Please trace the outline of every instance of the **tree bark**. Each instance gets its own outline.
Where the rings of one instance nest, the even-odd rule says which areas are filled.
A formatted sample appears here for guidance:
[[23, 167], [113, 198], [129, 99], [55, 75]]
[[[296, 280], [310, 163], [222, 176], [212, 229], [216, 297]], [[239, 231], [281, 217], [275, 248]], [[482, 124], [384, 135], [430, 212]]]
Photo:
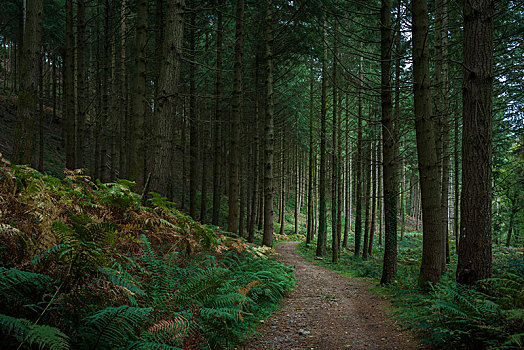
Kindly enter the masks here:
[[243, 27], [244, 5], [244, 0], [237, 0], [236, 18], [235, 41], [234, 75], [233, 82], [233, 94], [231, 106], [230, 141], [229, 178], [229, 191], [228, 202], [229, 206], [228, 223], [228, 231], [233, 232], [237, 232], [238, 228], [239, 202], [239, 175], [240, 143], [240, 124], [242, 113], [241, 107], [242, 99], [242, 66], [243, 44]]
[[396, 175], [397, 161], [395, 151], [397, 141], [394, 130], [392, 111], [391, 74], [391, 51], [392, 41], [391, 18], [391, 0], [382, 0], [381, 15], [381, 91], [382, 129], [383, 147], [382, 151], [383, 165], [384, 216], [385, 220], [385, 243], [381, 284], [391, 284], [396, 277], [397, 269], [397, 208], [398, 188]]
[[422, 210], [423, 214], [423, 245], [422, 262], [418, 282], [420, 287], [426, 287], [429, 282], [435, 283], [439, 282], [442, 272], [442, 259], [446, 259], [442, 249], [444, 245], [441, 209], [440, 205], [441, 185], [435, 138], [435, 127], [431, 117], [430, 89], [429, 58], [427, 38], [428, 34], [428, 15], [427, 0], [413, 1], [413, 62], [415, 122], [420, 180]]
[[[196, 40], [195, 36], [196, 26], [196, 14], [194, 9], [189, 13], [190, 21], [188, 30], [189, 52], [188, 56], [190, 61], [189, 66], [189, 124], [190, 142], [189, 151], [190, 155], [189, 172], [189, 214], [192, 218], [196, 219], [197, 202], [196, 198], [198, 181], [197, 180], [198, 154], [198, 117], [196, 105], [196, 66], [195, 61], [196, 57], [195, 53], [196, 49]], [[191, 4], [195, 5], [195, 1]]]
[[314, 167], [313, 133], [313, 121], [314, 113], [313, 115], [314, 101], [314, 74], [313, 67], [314, 61], [313, 56], [311, 53], [310, 62], [310, 82], [309, 119], [309, 146], [308, 179], [307, 214], [307, 222], [306, 243], [306, 247], [311, 243], [313, 235], [313, 213], [314, 215], [313, 209], [314, 205], [313, 200], [313, 181], [315, 168]]
[[76, 117], [75, 113], [74, 74], [74, 49], [73, 22], [73, 5], [72, 0], [66, 0], [66, 21], [65, 44], [64, 75], [64, 102], [65, 116], [64, 120], [66, 125], [65, 130], [65, 134], [66, 168], [71, 169], [75, 169], [75, 123]]
[[135, 190], [141, 190], [144, 184], [145, 164], [144, 160], [145, 158], [145, 124], [148, 105], [146, 91], [146, 77], [147, 37], [148, 15], [148, 0], [139, 0], [137, 3], [136, 26], [136, 49], [135, 60], [133, 102], [133, 117], [131, 121], [131, 132], [129, 158], [129, 168], [128, 173], [131, 180], [136, 181]]
[[168, 193], [168, 181], [171, 174], [171, 164], [169, 163], [172, 140], [173, 123], [174, 121], [176, 98], [178, 94], [178, 84], [180, 73], [181, 52], [182, 50], [183, 26], [184, 0], [178, 0], [166, 3], [166, 14], [163, 58], [158, 83], [158, 93], [156, 97], [153, 131], [155, 142], [153, 157], [151, 188], [154, 191], [164, 195]]
[[[363, 166], [365, 170], [365, 176], [364, 180], [365, 187], [363, 195], [363, 198], [365, 202], [364, 236], [362, 254], [362, 258], [365, 260], [368, 256], [368, 251], [370, 228], [370, 219], [371, 185], [371, 161], [372, 148], [371, 146], [372, 142], [371, 140], [372, 136], [370, 132], [368, 135], [369, 138], [366, 141]], [[369, 116], [371, 120], [371, 112]]]
[[273, 70], [273, 4], [272, 0], [266, 0], [265, 31], [265, 52], [266, 74], [266, 97], [265, 95], [266, 109], [265, 140], [264, 194], [264, 210], [263, 245], [271, 247], [273, 244], [273, 197], [274, 193], [273, 176], [274, 131], [274, 105]]
[[27, 14], [23, 39], [23, 52], [20, 73], [20, 86], [18, 94], [17, 123], [16, 123], [13, 153], [13, 162], [19, 164], [25, 164], [33, 166], [34, 140], [34, 133], [35, 123], [37, 119], [39, 74], [39, 65], [34, 63], [41, 60], [40, 54], [42, 38], [43, 8], [43, 0], [34, 0], [28, 2]]
[[[217, 21], [217, 55], [216, 62], [215, 109], [215, 125], [213, 139], [213, 146], [214, 150], [213, 159], [213, 197], [212, 220], [212, 225], [218, 225], [219, 221], [219, 214], [221, 198], [220, 179], [221, 166], [220, 162], [221, 158], [220, 149], [221, 126], [222, 112], [221, 108], [222, 78], [222, 55], [223, 33], [222, 12], [218, 10]], [[218, 0], [218, 5], [222, 5], [222, 0]]]
[[355, 239], [354, 256], [360, 256], [360, 250], [362, 231], [362, 185], [361, 181], [362, 171], [362, 103], [362, 96], [363, 69], [362, 65], [363, 57], [360, 57], [359, 73], [360, 83], [358, 94], [358, 105], [357, 138], [357, 145], [355, 167], [356, 177], [355, 186], [356, 184], [355, 198], [356, 202], [355, 205], [356, 209], [355, 222]]
[[492, 155], [492, 99], [493, 65], [493, 30], [494, 0], [472, 0], [464, 3], [464, 48], [463, 105], [462, 178], [460, 237], [460, 243], [458, 252], [457, 281], [463, 284], [470, 285], [480, 280], [491, 277], [492, 267], [491, 217]]
[[337, 202], [339, 181], [338, 176], [338, 139], [337, 141], [338, 133], [337, 127], [339, 123], [337, 119], [338, 115], [337, 82], [337, 56], [338, 44], [337, 40], [338, 22], [335, 15], [334, 26], [334, 35], [333, 58], [333, 76], [332, 74], [333, 88], [332, 125], [332, 171], [331, 196], [332, 241], [332, 262], [335, 263], [338, 261], [338, 238], [337, 234], [338, 230], [338, 200]]
[[324, 19], [323, 32], [323, 48], [322, 71], [321, 107], [321, 119], [320, 142], [320, 162], [319, 185], [319, 228], [317, 241], [316, 254], [318, 256], [325, 256], [326, 252], [327, 236], [326, 200], [326, 136], [326, 118], [327, 110], [326, 106], [327, 92], [327, 57], [328, 53], [327, 42], [327, 24]]
[[86, 11], [85, 4], [85, 0], [78, 0], [77, 3], [77, 60], [77, 135], [75, 155], [76, 168], [80, 168], [85, 166], [84, 157], [84, 141], [87, 135], [85, 130], [86, 118], [86, 94], [85, 71], [85, 49], [86, 45], [85, 32], [86, 27], [85, 18]]

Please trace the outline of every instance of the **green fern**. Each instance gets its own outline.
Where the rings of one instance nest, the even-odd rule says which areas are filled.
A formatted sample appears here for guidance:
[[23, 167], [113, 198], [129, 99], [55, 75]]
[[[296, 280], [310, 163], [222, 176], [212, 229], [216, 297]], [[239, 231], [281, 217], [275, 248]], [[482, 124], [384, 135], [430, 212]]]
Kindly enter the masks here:
[[45, 325], [37, 325], [28, 320], [16, 318], [9, 316], [0, 314], [0, 326], [4, 334], [13, 336], [19, 343], [25, 343], [31, 346], [36, 345], [40, 348], [44, 348], [52, 350], [70, 349], [69, 344], [68, 337], [57, 328]]
[[162, 343], [145, 341], [140, 340], [129, 344], [126, 348], [128, 350], [182, 350], [182, 349], [178, 347], [165, 344]]
[[152, 308], [138, 308], [125, 305], [117, 307], [108, 307], [89, 316], [84, 319], [84, 333], [81, 335], [85, 343], [90, 345], [92, 349], [105, 348], [113, 348], [127, 345], [138, 337], [138, 330], [148, 322]]

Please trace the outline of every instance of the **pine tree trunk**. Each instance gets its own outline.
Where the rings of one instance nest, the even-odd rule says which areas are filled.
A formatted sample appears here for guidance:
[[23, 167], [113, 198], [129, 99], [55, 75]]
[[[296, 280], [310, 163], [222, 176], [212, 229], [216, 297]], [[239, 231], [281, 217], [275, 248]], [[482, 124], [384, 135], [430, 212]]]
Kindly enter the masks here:
[[327, 110], [326, 106], [327, 92], [327, 57], [328, 53], [327, 42], [327, 24], [324, 19], [323, 36], [323, 48], [322, 71], [321, 114], [320, 147], [320, 162], [319, 185], [319, 228], [317, 241], [316, 256], [325, 256], [327, 247], [327, 229], [326, 206], [326, 164], [327, 160], [326, 149], [326, 139], [327, 135], [326, 118]]
[[85, 20], [85, 14], [86, 10], [85, 5], [85, 0], [78, 0], [77, 3], [77, 60], [77, 109], [78, 113], [77, 118], [77, 129], [76, 152], [75, 159], [76, 163], [75, 167], [80, 168], [85, 166], [84, 155], [84, 140], [86, 139], [87, 135], [85, 128], [86, 122], [86, 101], [85, 64], [85, 49], [86, 45], [85, 32], [86, 27]]
[[442, 97], [441, 101], [442, 105], [442, 181], [441, 206], [443, 217], [443, 222], [445, 238], [446, 264], [450, 262], [449, 241], [449, 223], [448, 225], [449, 217], [448, 213], [449, 209], [448, 200], [449, 194], [449, 179], [450, 158], [449, 143], [450, 139], [449, 130], [449, 88], [448, 83], [449, 79], [448, 74], [448, 65], [447, 61], [448, 57], [448, 17], [447, 4], [444, 0], [442, 4], [442, 28], [440, 32], [442, 49], [442, 72], [441, 85]]
[[39, 96], [38, 98], [39, 110], [38, 114], [39, 126], [39, 150], [37, 166], [38, 171], [43, 172], [44, 170], [44, 107], [44, 74], [43, 69], [45, 56], [44, 52], [43, 47], [41, 47], [39, 61], [39, 83], [38, 92]]
[[299, 223], [301, 200], [300, 186], [301, 180], [300, 174], [301, 175], [300, 169], [299, 152], [298, 143], [295, 147], [296, 151], [296, 160], [295, 164], [296, 168], [295, 187], [295, 211], [294, 234], [298, 236], [299, 230]]
[[65, 141], [66, 161], [66, 168], [71, 169], [75, 169], [75, 122], [76, 118], [75, 114], [74, 73], [74, 50], [73, 23], [73, 5], [72, 0], [66, 0], [66, 22], [65, 45], [64, 76], [64, 91], [65, 127], [65, 133], [66, 137]]
[[377, 195], [377, 184], [378, 180], [377, 175], [377, 153], [380, 148], [373, 140], [372, 155], [372, 179], [371, 208], [371, 217], [369, 241], [368, 253], [369, 257], [373, 255], [373, 250], [372, 250], [374, 238], [375, 228], [376, 209]]
[[[218, 225], [219, 221], [219, 214], [221, 198], [220, 180], [221, 166], [220, 162], [221, 158], [220, 146], [222, 114], [221, 104], [222, 82], [222, 53], [223, 33], [222, 12], [218, 10], [217, 21], [217, 52], [216, 75], [216, 80], [215, 91], [216, 95], [215, 104], [215, 117], [213, 141], [214, 154], [213, 155], [213, 197], [212, 220], [212, 225]], [[218, 6], [222, 4], [222, 0], [218, 0]]]
[[242, 76], [243, 32], [244, 0], [237, 0], [236, 20], [235, 41], [234, 75], [233, 82], [233, 95], [231, 105], [230, 140], [229, 178], [229, 191], [228, 202], [229, 206], [228, 223], [228, 231], [233, 232], [237, 232], [238, 228], [239, 202], [239, 186], [240, 130], [242, 94]]
[[282, 129], [281, 134], [281, 140], [280, 144], [281, 148], [280, 153], [280, 171], [281, 169], [280, 178], [280, 196], [279, 221], [280, 225], [279, 234], [282, 235], [284, 234], [285, 220], [285, 192], [286, 194], [285, 187], [285, 164], [284, 141], [284, 129]]
[[255, 118], [253, 132], [253, 146], [254, 150], [252, 166], [253, 173], [252, 174], [252, 187], [251, 206], [250, 219], [248, 227], [248, 242], [253, 242], [254, 238], [256, 221], [257, 221], [257, 214], [259, 211], [259, 198], [263, 196], [260, 195], [260, 183], [259, 166], [262, 162], [261, 157], [262, 150], [260, 133], [262, 116], [260, 110], [259, 75], [259, 67], [260, 57], [258, 49], [255, 58], [254, 81], [254, 94], [253, 99], [255, 103], [255, 109], [254, 116]]
[[348, 248], [348, 244], [349, 234], [351, 229], [352, 195], [353, 194], [352, 187], [352, 160], [351, 149], [349, 141], [349, 97], [347, 93], [345, 98], [346, 104], [345, 109], [346, 107], [345, 138], [345, 166], [346, 168], [344, 174], [345, 182], [346, 184], [344, 198], [345, 196], [345, 217], [344, 236], [343, 240], [342, 247]]
[[395, 148], [398, 141], [396, 138], [396, 133], [391, 131], [394, 129], [392, 111], [392, 98], [390, 77], [391, 63], [392, 30], [391, 29], [391, 0], [382, 0], [381, 15], [381, 92], [382, 128], [383, 148], [382, 152], [383, 162], [383, 180], [384, 202], [385, 234], [385, 243], [381, 284], [390, 284], [396, 278], [397, 268], [397, 208], [398, 188], [396, 175], [397, 167], [397, 162]]
[[334, 33], [333, 62], [333, 72], [332, 76], [333, 86], [332, 127], [332, 174], [331, 193], [332, 205], [331, 210], [332, 214], [332, 262], [335, 263], [338, 261], [338, 239], [337, 235], [338, 221], [338, 199], [337, 201], [339, 180], [337, 177], [338, 173], [338, 151], [337, 128], [339, 123], [337, 119], [338, 115], [337, 82], [337, 54], [338, 44], [337, 40], [338, 22], [335, 16]]
[[314, 75], [313, 66], [314, 60], [311, 54], [310, 61], [310, 89], [309, 112], [309, 159], [308, 166], [308, 189], [307, 204], [308, 208], [307, 213], [307, 221], [306, 244], [307, 247], [311, 242], [313, 237], [313, 225], [314, 221], [313, 219], [314, 215], [313, 188], [314, 186], [313, 181], [315, 169], [314, 165], [314, 161], [313, 126], [314, 126], [313, 121], [314, 116], [313, 112], [314, 106]]
[[40, 52], [42, 45], [43, 0], [33, 0], [28, 3], [24, 35], [23, 52], [20, 73], [20, 88], [18, 94], [17, 123], [16, 123], [13, 153], [13, 162], [16, 164], [25, 164], [33, 166], [34, 140], [35, 122], [37, 118], [39, 77], [39, 65], [34, 63], [41, 60]]
[[454, 169], [453, 173], [454, 179], [454, 214], [453, 231], [454, 231], [456, 251], [458, 251], [459, 245], [459, 218], [460, 196], [459, 169], [460, 160], [459, 157], [459, 142], [458, 138], [459, 132], [459, 117], [455, 115], [454, 122]]
[[126, 0], [121, 0], [120, 19], [120, 81], [118, 106], [119, 110], [118, 127], [118, 154], [119, 164], [118, 169], [120, 178], [128, 178], [127, 167], [127, 135], [125, 126], [128, 118], [127, 108], [126, 83], [127, 74], [126, 73], [126, 24], [127, 19], [126, 14]]
[[[365, 149], [363, 166], [365, 170], [365, 176], [364, 181], [365, 187], [363, 197], [365, 204], [364, 234], [362, 258], [365, 260], [368, 256], [368, 251], [370, 228], [370, 219], [371, 187], [371, 159], [372, 149], [371, 145], [372, 143], [371, 139], [372, 135], [370, 133], [367, 140]], [[370, 114], [370, 120], [371, 118], [371, 113]]]
[[442, 272], [442, 259], [446, 259], [442, 247], [444, 246], [441, 207], [440, 209], [441, 180], [439, 170], [439, 162], [437, 157], [435, 135], [435, 126], [431, 118], [429, 56], [427, 39], [428, 31], [428, 15], [427, 0], [413, 1], [413, 65], [415, 122], [420, 179], [421, 201], [423, 216], [423, 246], [422, 261], [419, 278], [419, 287], [426, 287], [428, 282], [437, 283], [440, 279]]
[[491, 194], [492, 178], [492, 100], [493, 66], [493, 30], [494, 0], [472, 0], [464, 3], [464, 66], [463, 89], [462, 186], [461, 201], [460, 243], [458, 252], [457, 281], [463, 284], [470, 285], [480, 280], [491, 277], [492, 267]]
[[355, 204], [356, 209], [355, 222], [355, 239], [354, 256], [360, 256], [360, 250], [362, 231], [362, 185], [361, 181], [362, 171], [362, 103], [362, 93], [363, 69], [362, 64], [363, 58], [360, 57], [359, 75], [360, 83], [358, 94], [358, 105], [357, 138], [357, 145], [355, 167], [356, 178], [355, 183], [356, 187], [355, 196], [356, 203]]
[[274, 141], [274, 105], [273, 70], [273, 4], [272, 0], [266, 0], [265, 31], [265, 52], [266, 74], [266, 94], [265, 98], [266, 106], [265, 142], [264, 193], [264, 210], [263, 245], [272, 247], [273, 243], [273, 197], [274, 193], [273, 178], [273, 163]]
[[196, 107], [196, 80], [195, 76], [196, 72], [195, 55], [196, 46], [195, 42], [196, 20], [196, 15], [194, 10], [189, 13], [190, 20], [190, 24], [188, 32], [189, 50], [189, 86], [189, 117], [190, 143], [189, 150], [190, 154], [189, 175], [189, 215], [196, 220], [196, 212], [197, 202], [196, 198], [197, 188], [197, 177], [198, 155], [198, 117]]
[[145, 123], [147, 115], [148, 102], [146, 92], [146, 73], [147, 41], [148, 13], [148, 0], [137, 0], [136, 28], [136, 46], [133, 93], [132, 107], [132, 116], [130, 132], [131, 132], [128, 168], [129, 178], [136, 182], [135, 190], [140, 191], [144, 185], [145, 177], [145, 139]]
[[158, 82], [158, 93], [156, 97], [153, 131], [155, 142], [153, 157], [153, 161], [151, 187], [152, 191], [165, 195], [168, 191], [168, 181], [171, 175], [171, 170], [172, 166], [169, 162], [173, 131], [176, 97], [178, 93], [177, 87], [180, 74], [180, 68], [183, 32], [183, 26], [184, 0], [177, 0], [172, 2], [168, 2], [166, 6], [166, 15], [164, 41], [163, 59]]

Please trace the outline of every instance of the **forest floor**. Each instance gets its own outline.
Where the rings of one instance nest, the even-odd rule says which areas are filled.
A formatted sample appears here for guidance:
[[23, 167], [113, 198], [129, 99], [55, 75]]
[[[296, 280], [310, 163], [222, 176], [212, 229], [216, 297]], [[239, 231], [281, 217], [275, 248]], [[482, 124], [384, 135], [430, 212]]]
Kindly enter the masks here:
[[290, 296], [283, 301], [280, 309], [266, 320], [261, 322], [256, 335], [247, 341], [244, 349], [324, 349], [328, 350], [345, 349], [417, 349], [417, 342], [409, 332], [400, 330], [399, 325], [384, 311], [391, 307], [385, 299], [368, 291], [373, 284], [362, 278], [345, 277], [326, 268], [312, 264], [300, 256], [296, 250], [298, 242], [284, 242], [277, 245], [275, 249], [285, 263], [295, 265], [296, 287]]

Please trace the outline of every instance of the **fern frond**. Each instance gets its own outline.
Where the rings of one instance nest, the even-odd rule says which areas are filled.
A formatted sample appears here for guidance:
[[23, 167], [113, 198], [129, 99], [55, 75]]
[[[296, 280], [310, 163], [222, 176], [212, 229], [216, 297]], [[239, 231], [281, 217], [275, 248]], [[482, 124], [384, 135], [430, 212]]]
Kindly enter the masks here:
[[20, 342], [26, 343], [30, 345], [37, 345], [38, 347], [53, 350], [61, 350], [70, 349], [69, 344], [68, 337], [57, 328], [45, 325], [37, 325], [26, 319], [20, 319], [5, 315], [0, 314], [0, 328], [2, 328], [4, 334], [11, 335]]
[[149, 341], [144, 341], [141, 340], [130, 343], [126, 349], [129, 350], [183, 350], [181, 348], [157, 342]]
[[40, 288], [44, 288], [52, 282], [52, 279], [48, 276], [42, 274], [24, 271], [12, 268], [8, 268], [0, 267], [0, 294], [8, 298], [12, 297], [13, 294], [23, 294], [22, 291], [21, 285], [29, 285]]
[[108, 346], [115, 347], [124, 345], [128, 343], [136, 332], [136, 330], [148, 322], [148, 317], [153, 308], [141, 308], [124, 305], [117, 307], [108, 307], [93, 314], [84, 319], [86, 333], [83, 335], [87, 342], [94, 344], [95, 349], [100, 343]]

